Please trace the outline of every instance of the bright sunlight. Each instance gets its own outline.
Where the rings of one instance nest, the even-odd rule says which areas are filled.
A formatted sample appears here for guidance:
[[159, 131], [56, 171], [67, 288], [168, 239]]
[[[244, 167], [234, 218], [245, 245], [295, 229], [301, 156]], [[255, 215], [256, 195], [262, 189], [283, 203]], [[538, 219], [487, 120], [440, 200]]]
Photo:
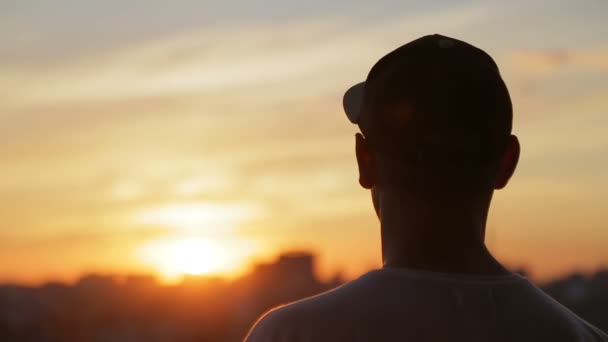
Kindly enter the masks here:
[[241, 271], [246, 261], [256, 250], [255, 243], [243, 241], [213, 240], [195, 237], [188, 238], [170, 238], [155, 240], [148, 243], [141, 247], [138, 254], [143, 262], [158, 271], [165, 281], [171, 282], [176, 281], [184, 275], [229, 275]]

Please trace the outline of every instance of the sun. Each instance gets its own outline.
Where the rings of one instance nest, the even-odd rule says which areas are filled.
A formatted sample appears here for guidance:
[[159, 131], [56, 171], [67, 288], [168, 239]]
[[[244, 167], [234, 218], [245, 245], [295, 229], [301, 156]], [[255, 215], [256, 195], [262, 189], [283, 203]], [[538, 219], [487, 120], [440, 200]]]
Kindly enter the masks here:
[[[193, 203], [176, 203], [154, 208], [149, 208], [136, 212], [133, 217], [135, 223], [140, 224], [167, 227], [172, 228], [173, 234], [153, 241], [149, 241], [137, 249], [138, 259], [145, 264], [147, 270], [151, 268], [161, 275], [162, 279], [168, 282], [175, 282], [185, 275], [210, 275], [233, 276], [244, 270], [247, 262], [259, 249], [258, 241], [241, 238], [235, 230], [244, 222], [260, 214], [259, 208], [253, 204], [233, 203]], [[213, 226], [213, 230], [208, 229]]]
[[141, 247], [138, 254], [144, 262], [158, 271], [166, 281], [175, 281], [186, 275], [225, 275], [234, 271], [245, 262], [246, 255], [242, 252], [246, 250], [236, 248], [225, 242], [221, 242], [202, 238], [167, 238], [152, 241]]

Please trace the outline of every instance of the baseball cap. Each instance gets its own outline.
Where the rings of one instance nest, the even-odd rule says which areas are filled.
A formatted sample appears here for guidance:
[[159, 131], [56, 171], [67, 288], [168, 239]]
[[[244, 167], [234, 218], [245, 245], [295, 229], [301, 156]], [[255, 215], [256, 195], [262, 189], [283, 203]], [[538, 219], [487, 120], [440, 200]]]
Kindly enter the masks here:
[[[490, 157], [503, 148], [512, 129], [512, 106], [508, 90], [492, 57], [482, 50], [466, 42], [438, 34], [421, 37], [398, 48], [381, 58], [371, 69], [365, 81], [354, 85], [345, 92], [343, 99], [344, 111], [351, 122], [358, 125], [364, 135], [378, 143], [395, 147], [407, 145], [414, 148], [447, 143], [451, 146], [472, 147], [476, 154]], [[396, 105], [405, 103], [410, 105], [410, 110], [403, 110], [401, 114], [409, 117], [405, 118], [394, 115]]]

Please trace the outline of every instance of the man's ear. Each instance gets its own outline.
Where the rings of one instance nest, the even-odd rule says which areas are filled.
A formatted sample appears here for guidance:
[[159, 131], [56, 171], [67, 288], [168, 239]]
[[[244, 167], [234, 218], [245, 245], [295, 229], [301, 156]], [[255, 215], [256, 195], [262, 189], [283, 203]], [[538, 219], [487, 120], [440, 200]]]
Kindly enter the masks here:
[[359, 182], [362, 187], [366, 189], [372, 189], [376, 183], [377, 176], [376, 173], [376, 164], [373, 152], [368, 142], [362, 134], [358, 133], [356, 135], [356, 154], [358, 166], [359, 174]]
[[515, 135], [511, 135], [507, 144], [505, 152], [500, 162], [498, 173], [494, 187], [497, 190], [504, 188], [507, 184], [514, 173], [519, 160], [520, 154], [520, 145], [518, 139]]

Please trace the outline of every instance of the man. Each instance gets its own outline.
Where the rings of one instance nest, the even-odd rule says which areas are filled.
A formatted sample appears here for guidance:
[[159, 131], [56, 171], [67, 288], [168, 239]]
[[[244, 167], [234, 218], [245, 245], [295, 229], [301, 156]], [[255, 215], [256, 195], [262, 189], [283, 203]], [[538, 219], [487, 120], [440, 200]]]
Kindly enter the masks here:
[[265, 315], [250, 332], [247, 341], [534, 341], [608, 341], [608, 336], [553, 300], [523, 277], [510, 272], [493, 257], [484, 244], [486, 221], [493, 192], [506, 186], [516, 167], [520, 151], [518, 139], [512, 133], [512, 106], [507, 88], [493, 59], [480, 49], [461, 41], [439, 35], [429, 35], [408, 43], [385, 56], [374, 65], [365, 81], [350, 88], [344, 96], [344, 108], [349, 119], [361, 129], [355, 140], [360, 186], [371, 191], [373, 204], [381, 224], [383, 267], [332, 291], [276, 309]]

